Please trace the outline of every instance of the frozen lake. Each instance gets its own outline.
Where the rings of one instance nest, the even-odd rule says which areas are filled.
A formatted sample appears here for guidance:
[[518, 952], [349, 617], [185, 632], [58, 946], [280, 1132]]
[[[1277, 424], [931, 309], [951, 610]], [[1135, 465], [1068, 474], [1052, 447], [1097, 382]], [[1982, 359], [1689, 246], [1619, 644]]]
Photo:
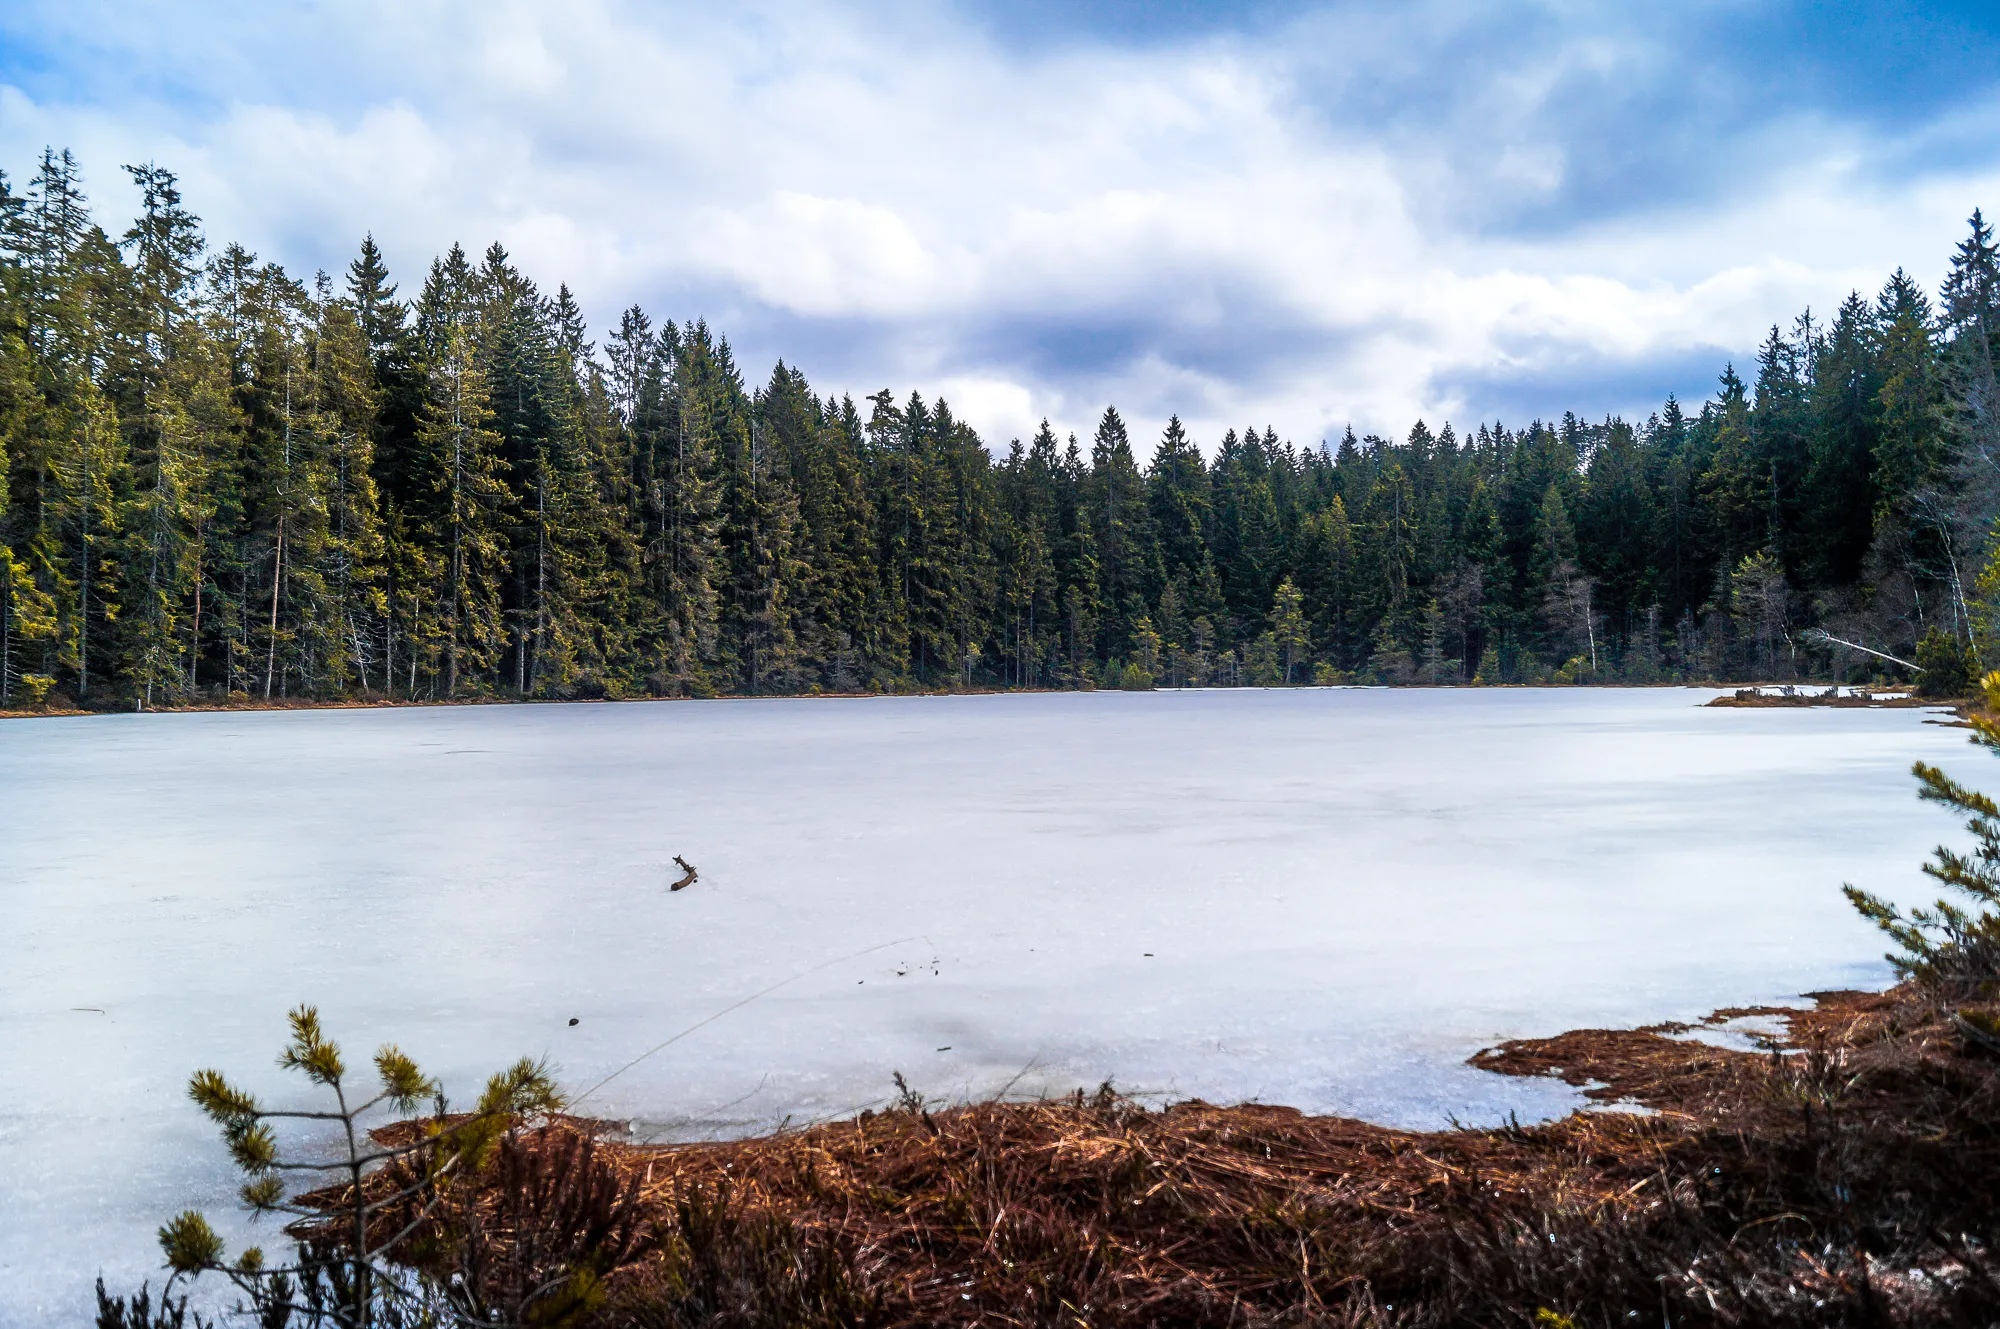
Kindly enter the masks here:
[[[1882, 939], [1839, 896], [1843, 879], [1906, 899], [1923, 891], [1917, 864], [1953, 823], [1915, 800], [1907, 766], [1919, 756], [1998, 789], [2000, 766], [1918, 711], [1703, 710], [1708, 692], [1563, 690], [1243, 691], [161, 715], [0, 722], [0, 1327], [87, 1322], [95, 1273], [119, 1290], [154, 1272], [157, 1223], [190, 1204], [227, 1216], [235, 1188], [220, 1144], [182, 1092], [189, 1071], [207, 1064], [299, 1100], [272, 1064], [289, 1005], [316, 1002], [353, 1062], [394, 1039], [463, 1097], [485, 1073], [523, 1054], [548, 1056], [573, 1093], [731, 1004], [783, 982], [616, 1077], [579, 1109], [638, 1119], [641, 1131], [683, 1138], [852, 1112], [888, 1097], [892, 1071], [941, 1098], [1096, 1086], [1231, 1102], [1252, 1098], [1412, 1125], [1567, 1111], [1567, 1089], [1477, 1074], [1462, 1059], [1499, 1038], [1699, 1015], [1712, 1008], [1887, 981]], [[675, 852], [700, 867], [697, 886], [669, 895]]]

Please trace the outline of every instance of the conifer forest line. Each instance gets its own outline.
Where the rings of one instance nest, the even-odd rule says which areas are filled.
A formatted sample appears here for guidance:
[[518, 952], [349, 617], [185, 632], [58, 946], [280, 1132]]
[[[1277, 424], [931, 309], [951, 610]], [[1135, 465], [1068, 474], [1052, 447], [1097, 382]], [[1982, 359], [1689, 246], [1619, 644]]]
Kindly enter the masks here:
[[1175, 419], [1157, 441], [1135, 440], [1112, 408], [1087, 441], [1042, 431], [998, 457], [941, 399], [824, 397], [783, 362], [753, 389], [705, 322], [656, 322], [635, 306], [596, 344], [566, 286], [548, 296], [494, 245], [477, 262], [455, 246], [404, 300], [371, 237], [341, 279], [298, 280], [238, 246], [210, 247], [168, 170], [129, 166], [139, 215], [115, 236], [93, 221], [70, 153], [47, 152], [21, 185], [0, 189], [0, 709], [63, 698], [90, 707], [163, 706], [226, 698], [710, 695], [942, 687], [1062, 687], [1313, 682], [1486, 682], [1865, 677], [1881, 664], [1803, 633], [1814, 626], [1896, 655], [2000, 665], [2000, 570], [1992, 534], [2000, 503], [2000, 254], [1976, 211], [1936, 299], [1899, 270], [1880, 291], [1772, 330], [1746, 377], [1731, 366], [1698, 409], [1668, 399], [1646, 419], [1451, 426], [1295, 446], [1268, 428], [1226, 432], [1208, 457]]

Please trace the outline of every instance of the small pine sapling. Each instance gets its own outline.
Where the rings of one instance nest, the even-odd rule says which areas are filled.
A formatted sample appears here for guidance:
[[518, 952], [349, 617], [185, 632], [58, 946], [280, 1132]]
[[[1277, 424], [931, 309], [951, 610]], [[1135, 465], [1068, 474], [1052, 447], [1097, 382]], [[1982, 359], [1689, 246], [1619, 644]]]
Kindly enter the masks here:
[[[525, 1059], [489, 1079], [473, 1112], [451, 1117], [437, 1083], [394, 1045], [384, 1045], [373, 1058], [379, 1089], [353, 1102], [342, 1051], [324, 1034], [316, 1008], [303, 1005], [289, 1014], [292, 1037], [278, 1063], [332, 1094], [330, 1110], [272, 1110], [214, 1070], [200, 1070], [190, 1079], [189, 1095], [220, 1128], [233, 1160], [247, 1178], [239, 1193], [251, 1212], [295, 1217], [296, 1248], [291, 1262], [269, 1266], [262, 1250], [253, 1246], [229, 1262], [222, 1239], [201, 1213], [187, 1210], [162, 1227], [158, 1236], [170, 1274], [163, 1301], [180, 1281], [211, 1273], [223, 1276], [243, 1294], [258, 1322], [353, 1329], [459, 1321], [449, 1293], [392, 1262], [392, 1255], [439, 1213], [456, 1179], [475, 1177], [492, 1157], [503, 1136], [523, 1118], [548, 1116], [564, 1105], [544, 1066]], [[273, 1121], [333, 1123], [343, 1141], [339, 1156], [328, 1162], [296, 1161], [282, 1154]], [[409, 1115], [428, 1100], [434, 1111], [408, 1131], [392, 1133], [396, 1143], [379, 1143], [362, 1119], [386, 1108]], [[300, 1195], [289, 1194], [286, 1178], [293, 1176], [340, 1184]], [[367, 1184], [386, 1169], [388, 1186]]]
[[172, 1298], [171, 1288], [156, 1307], [152, 1302], [149, 1285], [145, 1285], [129, 1298], [109, 1296], [101, 1276], [96, 1280], [95, 1293], [97, 1302], [96, 1329], [190, 1329], [215, 1329], [212, 1322], [189, 1310], [186, 1297]]
[[[1918, 761], [1913, 767], [1921, 800], [1945, 805], [1963, 814], [1976, 846], [1967, 854], [1940, 845], [1922, 871], [1973, 902], [1971, 908], [1940, 898], [1929, 909], [1915, 908], [1906, 915], [1886, 900], [1848, 884], [1842, 889], [1858, 911], [1888, 933], [1901, 949], [1887, 955], [1900, 977], [1913, 979], [1943, 995], [1976, 995], [2000, 980], [2000, 809], [1990, 797], [1961, 785], [1937, 768]], [[1970, 716], [1974, 742], [2000, 754], [2000, 670], [1981, 679], [1986, 709]]]

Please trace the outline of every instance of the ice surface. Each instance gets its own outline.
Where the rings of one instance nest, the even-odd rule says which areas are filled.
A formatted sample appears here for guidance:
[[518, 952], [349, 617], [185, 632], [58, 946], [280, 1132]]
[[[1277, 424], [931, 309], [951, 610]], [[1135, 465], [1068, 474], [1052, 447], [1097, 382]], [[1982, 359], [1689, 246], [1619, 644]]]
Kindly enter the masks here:
[[[681, 1139], [847, 1113], [883, 1100], [898, 1069], [923, 1093], [952, 1098], [1097, 1085], [1228, 1102], [1253, 1098], [1413, 1125], [1564, 1112], [1578, 1100], [1565, 1086], [1475, 1073], [1462, 1059], [1497, 1038], [1671, 1019], [1886, 978], [1881, 939], [1839, 897], [1843, 879], [1906, 898], [1922, 892], [1917, 863], [1952, 824], [1914, 799], [1907, 766], [1919, 756], [1992, 787], [2000, 769], [1916, 710], [1704, 710], [1691, 690], [1248, 691], [243, 713], [11, 721], [0, 731], [0, 1327], [85, 1322], [95, 1273], [119, 1290], [156, 1271], [155, 1226], [186, 1205], [228, 1215], [234, 1186], [220, 1146], [181, 1090], [191, 1069], [213, 1064], [292, 1104], [306, 1097], [272, 1066], [288, 1005], [315, 1001], [352, 1057], [395, 1039], [465, 1096], [485, 1073], [522, 1054], [549, 1056], [573, 1091], [755, 992], [789, 981], [644, 1060], [580, 1105]], [[675, 852], [701, 868], [697, 886], [669, 895]]]
[[1736, 1017], [1712, 1023], [1704, 1022], [1663, 1036], [1679, 1041], [1696, 1042], [1730, 1050], [1762, 1053], [1771, 1051], [1774, 1043], [1786, 1039], [1790, 1028], [1783, 1017], [1772, 1015], [1752, 1015]]

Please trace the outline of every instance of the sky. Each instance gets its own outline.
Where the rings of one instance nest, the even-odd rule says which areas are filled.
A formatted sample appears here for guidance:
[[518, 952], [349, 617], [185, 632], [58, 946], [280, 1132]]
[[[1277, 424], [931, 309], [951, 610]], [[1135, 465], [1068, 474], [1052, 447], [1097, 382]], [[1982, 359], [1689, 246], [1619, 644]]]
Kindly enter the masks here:
[[1900, 265], [1934, 291], [1972, 208], [2000, 206], [2000, 11], [1990, 4], [1550, 3], [1041, 0], [770, 4], [364, 0], [243, 7], [199, 0], [14, 0], [0, 9], [0, 166], [20, 184], [46, 144], [76, 150], [100, 221], [119, 231], [137, 200], [119, 165], [152, 160], [176, 172], [215, 244], [234, 240], [302, 275], [342, 269], [371, 231], [410, 295], [433, 257], [456, 240], [477, 253], [496, 238], [545, 290], [569, 283], [599, 335], [635, 302], [657, 320], [704, 318], [729, 338], [753, 386], [783, 357], [823, 392], [941, 395], [996, 448], [1047, 420], [1087, 437], [1106, 404], [1119, 407], [1143, 447], [1175, 412], [1210, 449], [1226, 427], [1269, 426], [1302, 445], [1357, 432], [1560, 416], [1646, 415], [1671, 392], [1692, 403], [1709, 396], [1725, 362], [1748, 363], [1770, 327], [1879, 286]]

